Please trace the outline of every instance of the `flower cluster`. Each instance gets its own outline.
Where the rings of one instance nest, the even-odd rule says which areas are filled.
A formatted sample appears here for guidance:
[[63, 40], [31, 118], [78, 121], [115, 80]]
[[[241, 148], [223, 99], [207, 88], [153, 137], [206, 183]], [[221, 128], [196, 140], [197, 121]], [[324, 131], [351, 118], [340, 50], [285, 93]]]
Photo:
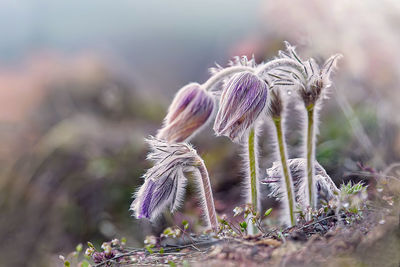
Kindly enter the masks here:
[[[88, 243], [89, 247], [87, 248], [85, 252], [85, 256], [88, 258], [92, 258], [92, 259], [95, 264], [99, 264], [112, 259], [118, 254], [118, 250], [114, 247], [118, 244], [116, 244], [112, 242], [104, 242], [101, 247], [102, 251], [96, 251], [96, 250], [93, 245], [89, 241]], [[119, 258], [116, 258], [117, 262], [119, 261]]]
[[316, 209], [318, 202], [316, 178], [314, 176], [314, 172], [316, 133], [318, 133], [318, 113], [322, 106], [322, 100], [328, 97], [328, 89], [331, 85], [330, 77], [333, 70], [335, 69], [337, 62], [342, 56], [338, 54], [332, 56], [320, 67], [313, 58], [304, 61], [295, 53], [295, 48], [286, 42], [287, 53], [280, 51], [280, 58], [287, 58], [297, 62], [303, 68], [302, 75], [285, 70], [277, 69], [275, 75], [279, 77], [276, 81], [288, 81], [289, 86], [294, 85], [304, 105], [307, 120], [304, 135], [304, 142], [305, 146], [304, 153], [307, 162], [305, 167], [307, 179], [302, 179], [306, 185], [307, 189], [305, 193], [307, 201], [305, 205]]
[[[256, 64], [255, 58], [237, 57], [224, 68], [218, 65], [211, 70], [212, 76], [204, 83], [191, 83], [181, 88], [175, 96], [169, 108], [163, 124], [156, 137], [148, 139], [151, 151], [147, 158], [155, 164], [144, 175], [144, 183], [135, 195], [131, 208], [137, 218], [146, 218], [153, 221], [167, 208], [173, 213], [181, 204], [189, 176], [194, 178], [199, 187], [200, 199], [209, 225], [216, 230], [217, 220], [208, 173], [203, 161], [189, 144], [185, 143], [215, 118], [213, 128], [217, 136], [226, 136], [236, 143], [244, 145], [244, 160], [247, 176], [246, 188], [247, 202], [257, 212], [261, 211], [259, 189], [260, 180], [258, 166], [258, 131], [263, 122], [272, 119], [274, 124], [276, 149], [280, 163], [276, 163], [268, 170], [269, 178], [263, 182], [268, 182], [272, 178], [278, 181], [271, 186], [272, 191], [271, 195], [283, 194], [284, 206], [287, 206], [291, 226], [296, 223], [294, 212], [295, 205], [299, 205], [304, 209], [311, 207], [316, 208], [317, 198], [331, 200], [338, 190], [321, 166], [315, 160], [315, 121], [317, 116], [314, 110], [327, 95], [327, 88], [331, 85], [330, 76], [340, 55], [331, 56], [321, 67], [312, 58], [304, 61], [296, 54], [294, 47], [286, 43], [287, 51], [280, 51], [278, 57], [268, 62]], [[300, 99], [307, 110], [307, 130], [305, 136], [305, 159], [288, 159], [285, 140], [285, 116], [286, 98], [292, 90], [296, 90]]]

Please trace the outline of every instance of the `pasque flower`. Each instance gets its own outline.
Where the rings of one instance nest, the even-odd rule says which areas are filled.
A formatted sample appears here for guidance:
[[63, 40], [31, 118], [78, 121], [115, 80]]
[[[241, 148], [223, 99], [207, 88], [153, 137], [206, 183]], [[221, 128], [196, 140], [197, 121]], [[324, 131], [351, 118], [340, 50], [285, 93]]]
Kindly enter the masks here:
[[205, 125], [212, 116], [214, 108], [214, 100], [211, 94], [202, 88], [201, 84], [195, 83], [190, 83], [179, 90], [170, 106], [162, 128], [160, 130], [157, 135], [158, 138], [166, 140], [169, 142], [181, 142], [190, 138]]
[[[244, 158], [248, 182], [244, 184], [249, 185], [246, 189], [246, 194], [248, 201], [256, 211], [261, 212], [259, 192], [258, 165], [258, 144], [257, 140], [258, 134], [257, 128], [259, 119], [263, 113], [267, 105], [268, 90], [275, 86], [282, 85], [286, 85], [289, 79], [280, 79], [279, 82], [273, 80], [276, 76], [273, 72], [277, 70], [282, 69], [287, 72], [293, 72], [302, 77], [306, 76], [302, 65], [290, 58], [278, 58], [257, 66], [254, 57], [250, 60], [245, 57], [236, 57], [229, 67], [224, 69], [219, 66], [213, 70], [213, 76], [204, 84], [205, 88], [212, 88], [222, 80], [223, 82], [222, 92], [220, 97], [219, 108], [214, 125], [214, 130], [217, 135], [223, 135], [227, 136], [234, 142], [243, 144], [245, 148]], [[275, 105], [273, 110], [281, 113], [283, 106]], [[248, 137], [246, 141], [241, 141], [244, 136]], [[283, 104], [280, 102], [275, 102], [275, 104]], [[285, 149], [283, 145], [281, 151]]]
[[147, 171], [144, 175], [145, 182], [135, 194], [135, 199], [131, 205], [131, 209], [137, 218], [146, 218], [154, 221], [164, 210], [168, 209], [172, 212], [176, 211], [182, 203], [188, 178], [189, 176], [193, 178], [198, 186], [200, 194], [200, 200], [205, 213], [208, 225], [215, 229], [217, 226], [217, 220], [209, 178], [204, 162], [192, 147], [185, 143], [177, 143], [171, 144], [166, 141], [153, 138], [147, 140], [152, 149], [147, 158], [154, 162], [154, 166]]
[[308, 77], [306, 82], [302, 84], [300, 83], [299, 93], [306, 107], [317, 104], [317, 101], [322, 98], [326, 98], [328, 93], [326, 89], [331, 86], [330, 74], [331, 76], [332, 71], [336, 66], [337, 62], [343, 55], [337, 54], [332, 56], [320, 67], [312, 58], [307, 61], [306, 66]]
[[317, 208], [317, 185], [314, 176], [315, 147], [316, 137], [318, 130], [318, 113], [322, 105], [322, 99], [327, 97], [328, 89], [331, 84], [330, 78], [332, 71], [335, 67], [337, 62], [341, 55], [339, 54], [332, 56], [320, 67], [313, 58], [306, 61], [301, 60], [299, 56], [295, 53], [295, 48], [286, 42], [287, 52], [280, 51], [279, 55], [282, 58], [294, 61], [301, 68], [275, 68], [268, 74], [275, 78], [274, 84], [288, 86], [296, 86], [297, 91], [304, 105], [307, 119], [304, 134], [305, 155], [307, 163], [305, 167], [306, 171], [305, 176], [307, 187], [306, 197], [308, 205], [313, 208]]
[[[268, 84], [255, 73], [256, 66], [254, 58], [249, 61], [246, 57], [236, 59], [231, 68], [241, 68], [240, 66], [248, 68], [225, 78], [223, 84], [222, 93], [220, 97], [219, 108], [214, 124], [214, 130], [217, 135], [222, 135], [227, 136], [234, 142], [243, 144], [245, 151], [244, 156], [244, 160], [246, 168], [246, 191], [247, 203], [251, 204], [254, 210], [257, 212], [261, 211], [259, 192], [258, 169], [258, 146], [256, 128], [256, 122], [266, 105], [268, 93]], [[254, 224], [251, 224], [248, 232], [254, 234], [258, 231]], [[221, 70], [214, 75], [222, 73], [227, 70]], [[248, 140], [243, 140], [245, 135]]]
[[[303, 209], [307, 208], [307, 186], [306, 179], [304, 179], [307, 161], [305, 158], [296, 158], [287, 160], [293, 181], [294, 188], [296, 199], [296, 203]], [[327, 202], [338, 198], [339, 190], [325, 170], [317, 161], [314, 161], [315, 174], [317, 197], [318, 201], [323, 200]], [[271, 190], [270, 196], [280, 198], [284, 197], [284, 192], [282, 192], [284, 188], [281, 184], [283, 180], [281, 169], [281, 163], [277, 161], [273, 163], [272, 167], [266, 170], [268, 176], [260, 182], [268, 185]]]
[[253, 73], [245, 70], [244, 72], [238, 73], [232, 76], [225, 85], [220, 98], [220, 106], [214, 124], [214, 130], [217, 135], [223, 135], [228, 136], [233, 142], [239, 142], [248, 129], [253, 125], [265, 107], [268, 93], [268, 87], [266, 82]]
[[293, 183], [290, 170], [287, 162], [288, 156], [287, 149], [286, 149], [284, 120], [285, 118], [285, 104], [282, 95], [278, 89], [279, 88], [273, 88], [271, 91], [271, 95], [270, 100], [268, 106], [268, 112], [272, 120], [275, 127], [275, 142], [281, 164], [279, 170], [283, 178], [280, 184], [282, 193], [286, 196], [282, 201], [288, 212], [284, 214], [289, 216], [290, 226], [296, 225], [295, 214], [295, 196]]

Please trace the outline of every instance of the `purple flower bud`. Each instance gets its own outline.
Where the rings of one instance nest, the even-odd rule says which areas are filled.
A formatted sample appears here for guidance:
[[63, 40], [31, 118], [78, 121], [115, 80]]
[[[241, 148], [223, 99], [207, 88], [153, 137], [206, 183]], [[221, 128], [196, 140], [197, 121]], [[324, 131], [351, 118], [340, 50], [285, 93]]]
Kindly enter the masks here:
[[223, 135], [228, 136], [233, 142], [239, 142], [244, 134], [253, 124], [257, 119], [259, 115], [265, 107], [268, 93], [268, 85], [261, 79], [250, 72], [242, 72], [231, 77], [223, 91], [220, 100], [220, 105], [214, 125], [214, 130], [217, 135]]
[[169, 108], [168, 113], [164, 121], [163, 128], [158, 133], [157, 138], [163, 139], [173, 143], [176, 142], [181, 142], [186, 140], [197, 132], [200, 128], [206, 124], [212, 113], [214, 108], [214, 101], [211, 95], [207, 92], [197, 83], [192, 83], [185, 86], [178, 92]]

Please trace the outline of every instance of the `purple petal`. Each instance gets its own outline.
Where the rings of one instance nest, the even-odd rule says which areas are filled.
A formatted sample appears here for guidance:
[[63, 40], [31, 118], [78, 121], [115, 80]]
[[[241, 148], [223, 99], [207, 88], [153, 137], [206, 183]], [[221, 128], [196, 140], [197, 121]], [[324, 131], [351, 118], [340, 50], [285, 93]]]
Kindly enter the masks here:
[[150, 214], [149, 209], [153, 197], [153, 193], [155, 188], [155, 183], [151, 180], [147, 180], [143, 186], [146, 186], [146, 190], [145, 188], [143, 195], [141, 196], [142, 198], [141, 204], [139, 208], [140, 211], [138, 215], [138, 218], [150, 218]]

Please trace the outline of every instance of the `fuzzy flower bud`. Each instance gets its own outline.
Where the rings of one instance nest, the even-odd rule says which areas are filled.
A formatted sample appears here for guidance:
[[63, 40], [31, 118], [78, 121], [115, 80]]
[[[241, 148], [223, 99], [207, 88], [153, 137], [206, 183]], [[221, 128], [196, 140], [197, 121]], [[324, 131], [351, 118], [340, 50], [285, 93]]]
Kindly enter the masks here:
[[[306, 159], [302, 158], [296, 158], [288, 160], [289, 168], [291, 172], [292, 177], [296, 196], [296, 201], [300, 206], [305, 208], [306, 198], [306, 183], [305, 173]], [[336, 186], [323, 167], [315, 160], [315, 172], [317, 195], [319, 200], [323, 200], [327, 202], [334, 199], [337, 199], [337, 194], [339, 193], [339, 189]], [[282, 194], [281, 190], [282, 186], [280, 184], [282, 177], [280, 169], [281, 169], [281, 164], [278, 162], [274, 162], [272, 167], [267, 170], [267, 178], [261, 181], [261, 182], [269, 185], [271, 191], [270, 196], [280, 198]]]
[[308, 64], [305, 65], [308, 70], [308, 77], [306, 85], [299, 88], [299, 93], [304, 103], [305, 107], [309, 107], [315, 105], [319, 99], [327, 97], [327, 93], [326, 89], [330, 87], [331, 85], [330, 75], [335, 68], [338, 60], [343, 56], [339, 54], [335, 54], [337, 55], [332, 56], [325, 62], [323, 66], [319, 66], [312, 58], [308, 60]]
[[284, 108], [281, 95], [279, 90], [273, 90], [275, 89], [271, 90], [270, 101], [268, 107], [268, 111], [269, 115], [273, 118], [279, 118], [283, 115], [282, 114]]
[[199, 83], [191, 83], [179, 90], [170, 106], [162, 128], [158, 133], [157, 138], [165, 140], [169, 142], [182, 142], [191, 137], [205, 125], [211, 116], [214, 108], [214, 100], [210, 93], [206, 92]]
[[254, 74], [250, 72], [242, 72], [232, 76], [227, 83], [222, 93], [220, 100], [220, 105], [214, 125], [214, 130], [217, 135], [223, 135], [228, 136], [233, 142], [239, 142], [242, 137], [249, 128], [251, 127], [265, 107], [268, 93], [268, 87], [265, 81], [264, 81]]

